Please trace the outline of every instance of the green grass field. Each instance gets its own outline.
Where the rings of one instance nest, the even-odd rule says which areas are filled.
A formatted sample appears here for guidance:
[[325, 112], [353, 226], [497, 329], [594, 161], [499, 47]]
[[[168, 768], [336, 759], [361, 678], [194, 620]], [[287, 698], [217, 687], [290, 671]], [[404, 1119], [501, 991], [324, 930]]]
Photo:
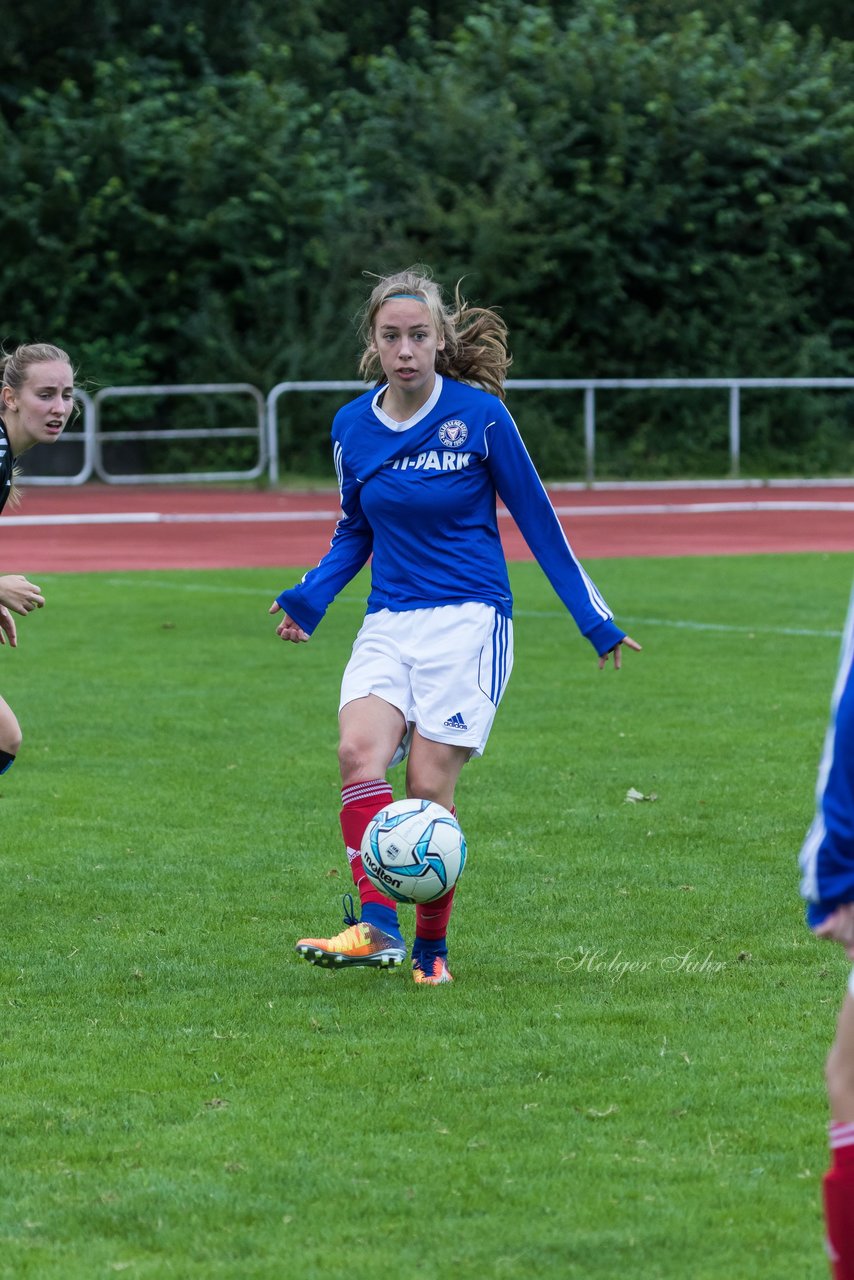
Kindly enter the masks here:
[[767, 1280], [824, 1278], [819, 1185], [827, 1160], [823, 1063], [849, 968], [840, 949], [813, 940], [802, 923], [796, 855], [809, 820], [854, 556], [599, 561], [593, 575], [644, 652], [603, 673], [534, 565], [514, 565], [517, 665], [485, 757], [465, 768], [457, 801], [471, 852], [451, 928], [452, 987], [417, 989], [406, 972], [330, 974], [297, 961], [292, 944], [301, 934], [337, 932], [349, 883], [337, 822], [336, 717], [338, 680], [362, 612], [361, 581], [339, 600], [309, 646], [276, 642], [266, 605], [297, 574], [266, 571], [39, 576], [49, 606], [21, 623], [19, 651], [0, 650], [0, 687], [24, 725], [25, 750], [0, 787], [3, 874], [0, 1220], [0, 1277], [79, 1280], [110, 1276], [330, 1280], [356, 1275], [495, 1280]]

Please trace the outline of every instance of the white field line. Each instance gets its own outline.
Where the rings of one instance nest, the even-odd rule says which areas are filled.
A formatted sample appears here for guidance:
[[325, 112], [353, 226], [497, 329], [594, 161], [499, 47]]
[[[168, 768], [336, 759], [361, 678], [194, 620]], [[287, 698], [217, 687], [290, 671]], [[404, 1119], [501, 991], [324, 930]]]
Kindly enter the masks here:
[[780, 512], [805, 511], [854, 511], [854, 501], [805, 500], [772, 500], [765, 502], [746, 501], [742, 502], [697, 502], [677, 504], [670, 503], [611, 506], [605, 505], [599, 506], [555, 507], [556, 514], [567, 516], [601, 516], [614, 515], [629, 516], [651, 514], [661, 515], [706, 514], [765, 511]]
[[[700, 632], [714, 632], [734, 634], [821, 638], [839, 640], [842, 634], [841, 630], [831, 630], [722, 624], [697, 621], [653, 618], [620, 615], [619, 621], [632, 625], [678, 629]], [[140, 577], [112, 577], [104, 578], [106, 585], [138, 591], [142, 588], [183, 593], [263, 598], [269, 602], [279, 592], [274, 588], [262, 588], [187, 582], [173, 582], [154, 577], [144, 580]], [[514, 609], [514, 617], [565, 622], [571, 620], [566, 612], [559, 610], [536, 610]], [[340, 603], [366, 605], [365, 597], [343, 594], [336, 598]], [[226, 570], [222, 572], [238, 573], [240, 570]], [[161, 571], [144, 571], [154, 575]]]
[[[5, 527], [32, 527], [110, 525], [281, 523], [325, 522], [334, 523], [340, 515], [340, 510], [293, 511], [157, 512], [74, 513], [33, 515], [3, 515], [2, 522]], [[765, 502], [749, 501], [635, 504], [555, 507], [556, 515], [564, 517], [632, 517], [648, 515], [682, 515], [757, 512], [854, 512], [854, 501], [770, 500]], [[509, 519], [509, 511], [499, 506], [498, 516]]]
[[276, 512], [262, 512], [176, 513], [154, 512], [78, 513], [59, 514], [3, 516], [2, 521], [4, 526], [32, 527], [102, 525], [206, 524], [232, 523], [268, 523], [326, 521], [335, 523], [341, 511]]

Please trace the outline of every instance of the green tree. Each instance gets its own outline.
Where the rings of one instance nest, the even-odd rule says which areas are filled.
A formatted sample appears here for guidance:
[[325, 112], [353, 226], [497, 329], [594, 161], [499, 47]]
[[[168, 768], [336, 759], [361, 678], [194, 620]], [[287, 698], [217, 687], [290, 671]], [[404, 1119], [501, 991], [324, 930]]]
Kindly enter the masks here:
[[[787, 375], [848, 373], [852, 367], [852, 329], [846, 301], [851, 280], [853, 135], [851, 52], [781, 26], [767, 29], [748, 23], [740, 40], [726, 26], [712, 31], [697, 13], [683, 18], [675, 30], [647, 39], [606, 0], [590, 0], [562, 27], [546, 9], [508, 2], [481, 6], [443, 47], [434, 45], [425, 29], [414, 57], [388, 51], [371, 61], [353, 156], [367, 171], [374, 157], [370, 192], [376, 270], [415, 258], [427, 259], [445, 278], [465, 275], [478, 300], [501, 303], [511, 321], [518, 374], [526, 376], [699, 376], [756, 373]], [[631, 430], [631, 414], [649, 414], [649, 401], [628, 400], [618, 434]]]
[[[50, 21], [66, 24], [64, 44], [21, 21], [10, 28], [0, 132], [9, 177], [1, 208], [3, 339], [47, 337], [66, 342], [94, 383], [250, 381], [266, 389], [282, 379], [352, 377], [358, 360], [352, 321], [363, 292], [362, 271], [381, 272], [422, 259], [448, 284], [462, 277], [469, 298], [505, 309], [519, 376], [844, 374], [852, 370], [853, 47], [748, 13], [728, 22], [725, 0], [701, 15], [679, 0], [656, 0], [636, 19], [627, 0], [540, 4], [511, 0], [396, 10], [381, 6], [349, 19], [340, 0], [301, 0], [280, 10], [260, 0], [233, 14], [233, 30], [205, 3], [117, 9], [99, 0], [83, 24], [76, 5], [63, 5]], [[616, 453], [637, 467], [652, 452], [661, 410], [629, 398], [611, 420]], [[558, 409], [544, 400], [532, 411], [538, 455], [555, 475], [578, 466]], [[794, 408], [782, 426], [768, 417], [769, 449], [799, 443], [816, 425]], [[309, 458], [326, 438], [327, 414], [299, 423]], [[684, 416], [673, 457], [696, 442], [699, 409]]]
[[825, 37], [833, 37], [848, 41], [854, 40], [854, 10], [847, 0], [757, 0], [757, 14], [763, 21], [772, 22], [785, 21], [802, 33], [807, 33], [817, 27]]

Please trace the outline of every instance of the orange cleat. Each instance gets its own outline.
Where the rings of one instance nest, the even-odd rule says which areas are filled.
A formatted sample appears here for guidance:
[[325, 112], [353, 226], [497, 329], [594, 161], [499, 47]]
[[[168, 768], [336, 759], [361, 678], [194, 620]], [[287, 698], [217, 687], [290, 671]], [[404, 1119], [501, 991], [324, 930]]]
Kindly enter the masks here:
[[433, 961], [431, 971], [425, 971], [417, 961], [413, 960], [413, 977], [415, 982], [419, 984], [436, 985], [453, 982], [453, 978], [447, 966], [445, 958], [441, 956], [436, 956]]
[[390, 969], [400, 966], [406, 957], [406, 948], [401, 938], [386, 933], [372, 924], [361, 922], [352, 924], [336, 936], [329, 938], [304, 938], [297, 942], [295, 949], [298, 955], [315, 965], [336, 969], [360, 966], [377, 967]]

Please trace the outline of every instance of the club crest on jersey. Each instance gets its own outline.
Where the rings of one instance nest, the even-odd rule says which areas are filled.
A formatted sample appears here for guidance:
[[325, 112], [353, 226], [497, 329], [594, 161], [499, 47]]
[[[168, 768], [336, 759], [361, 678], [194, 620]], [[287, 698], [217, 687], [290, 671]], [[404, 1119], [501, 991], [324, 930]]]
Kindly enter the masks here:
[[446, 421], [441, 425], [438, 432], [440, 442], [446, 447], [459, 448], [465, 443], [468, 437], [468, 428], [464, 422], [456, 419]]

